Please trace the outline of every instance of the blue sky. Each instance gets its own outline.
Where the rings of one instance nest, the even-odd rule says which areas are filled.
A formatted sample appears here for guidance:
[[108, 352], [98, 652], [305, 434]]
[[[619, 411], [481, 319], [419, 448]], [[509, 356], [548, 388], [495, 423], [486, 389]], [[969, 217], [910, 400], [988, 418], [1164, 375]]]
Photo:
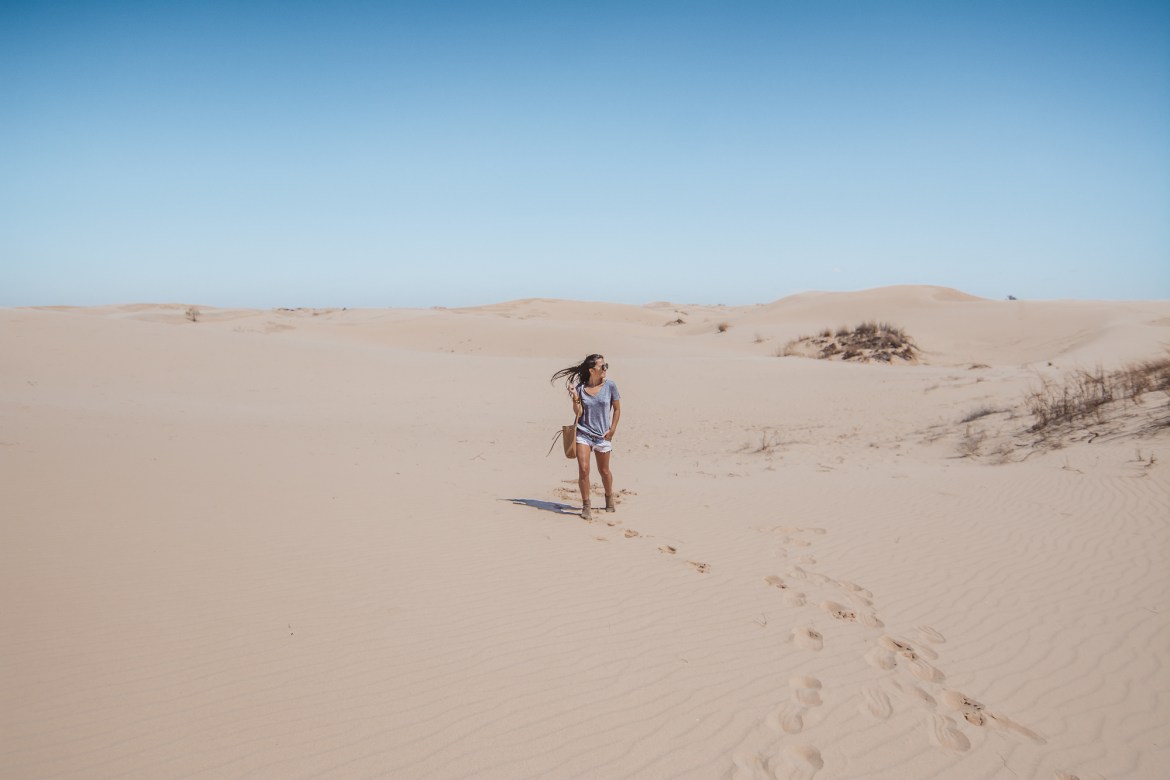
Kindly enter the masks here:
[[940, 284], [991, 298], [1170, 298], [1170, 6], [1163, 2], [853, 2], [830, 0], [755, 2], [281, 2], [10, 2], [0, 14], [0, 306], [178, 301], [223, 306], [462, 306], [535, 296], [623, 302], [757, 303], [808, 290], [851, 290], [893, 284]]

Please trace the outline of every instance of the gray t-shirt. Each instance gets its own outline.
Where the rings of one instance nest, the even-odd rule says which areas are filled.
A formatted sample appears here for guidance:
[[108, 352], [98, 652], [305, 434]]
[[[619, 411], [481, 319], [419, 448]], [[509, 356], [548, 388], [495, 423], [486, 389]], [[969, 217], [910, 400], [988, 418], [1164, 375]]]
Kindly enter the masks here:
[[577, 425], [578, 430], [596, 438], [602, 438], [609, 429], [612, 421], [612, 412], [611, 401], [620, 400], [620, 396], [616, 384], [607, 378], [595, 396], [587, 392], [583, 385], [578, 385], [577, 390], [582, 401], [583, 411]]

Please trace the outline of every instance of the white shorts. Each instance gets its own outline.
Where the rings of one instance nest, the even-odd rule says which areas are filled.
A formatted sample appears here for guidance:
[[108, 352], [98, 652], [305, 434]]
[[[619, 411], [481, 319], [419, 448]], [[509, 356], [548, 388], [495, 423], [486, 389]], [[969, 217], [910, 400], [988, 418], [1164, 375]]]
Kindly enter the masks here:
[[584, 444], [590, 447], [594, 452], [601, 453], [607, 453], [612, 451], [612, 442], [602, 437], [594, 437], [578, 429], [576, 435], [576, 442], [580, 444]]

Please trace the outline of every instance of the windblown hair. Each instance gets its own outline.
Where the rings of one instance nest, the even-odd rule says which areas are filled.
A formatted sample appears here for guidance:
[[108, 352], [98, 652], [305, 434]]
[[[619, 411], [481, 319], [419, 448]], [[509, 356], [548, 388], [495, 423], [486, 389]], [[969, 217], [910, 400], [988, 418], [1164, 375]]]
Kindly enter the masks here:
[[560, 379], [564, 379], [565, 386], [570, 389], [576, 384], [587, 384], [589, 377], [589, 371], [598, 359], [604, 357], [600, 354], [590, 354], [579, 364], [564, 368], [554, 373], [550, 380], [550, 385]]

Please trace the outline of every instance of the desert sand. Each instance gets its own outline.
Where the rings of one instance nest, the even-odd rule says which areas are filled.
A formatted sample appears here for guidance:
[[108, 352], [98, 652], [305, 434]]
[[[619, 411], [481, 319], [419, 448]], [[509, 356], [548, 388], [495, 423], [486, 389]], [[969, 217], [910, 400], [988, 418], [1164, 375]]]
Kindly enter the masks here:
[[[456, 310], [231, 310], [202, 307], [193, 323], [182, 304], [0, 309], [0, 594], [0, 776], [7, 778], [1072, 778], [1170, 777], [1170, 434], [1167, 393], [1158, 391], [1055, 436], [1036, 436], [1022, 400], [1046, 378], [1164, 356], [1170, 340], [1170, 302], [989, 301], [938, 287], [896, 287], [853, 293], [807, 293], [756, 306], [620, 305], [534, 299]], [[595, 351], [605, 353], [624, 408], [613, 460], [619, 511], [582, 520], [574, 463], [545, 452], [571, 408], [549, 375]], [[898, 324], [921, 348], [917, 363], [889, 365], [777, 356], [791, 338], [875, 318]]]

